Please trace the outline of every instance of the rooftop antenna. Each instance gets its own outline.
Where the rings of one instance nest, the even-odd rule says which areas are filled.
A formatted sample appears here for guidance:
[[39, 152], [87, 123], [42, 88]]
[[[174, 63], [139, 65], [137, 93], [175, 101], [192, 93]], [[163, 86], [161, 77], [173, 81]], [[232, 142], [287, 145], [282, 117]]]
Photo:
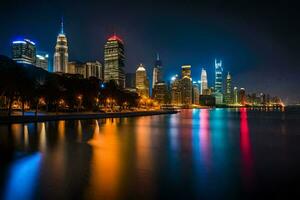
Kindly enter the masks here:
[[61, 34], [64, 34], [64, 24], [63, 20], [64, 20], [62, 16], [61, 21]]
[[158, 52], [157, 55], [157, 60], [160, 60], [160, 57]]

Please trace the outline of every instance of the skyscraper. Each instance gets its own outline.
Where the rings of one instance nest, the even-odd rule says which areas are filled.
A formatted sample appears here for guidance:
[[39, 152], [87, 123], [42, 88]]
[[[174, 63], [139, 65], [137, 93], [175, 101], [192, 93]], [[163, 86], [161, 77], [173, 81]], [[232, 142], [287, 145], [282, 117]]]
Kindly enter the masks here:
[[53, 71], [56, 72], [69, 73], [68, 70], [68, 47], [67, 38], [64, 32], [64, 30], [63, 19], [61, 22], [61, 30], [57, 37], [57, 40], [55, 48], [54, 59], [54, 67]]
[[229, 72], [228, 72], [226, 80], [226, 89], [224, 98], [224, 102], [227, 104], [232, 104], [232, 95], [231, 80], [231, 76]]
[[239, 100], [239, 103], [243, 106], [247, 105], [246, 104], [246, 92], [244, 88], [240, 88], [238, 96]]
[[48, 58], [49, 60], [49, 55], [46, 53], [42, 52], [38, 52], [36, 56], [36, 60], [35, 63], [36, 67], [39, 67], [43, 69], [48, 71], [48, 66], [49, 62]]
[[156, 83], [161, 81], [162, 79], [162, 63], [160, 59], [159, 54], [157, 54], [157, 58], [155, 62], [155, 64], [153, 70], [152, 86], [152, 90], [153, 89]]
[[234, 104], [238, 104], [239, 103], [238, 100], [238, 88], [236, 87], [234, 87], [233, 94], [234, 95], [233, 102]]
[[193, 104], [199, 105], [200, 89], [200, 81], [196, 82], [195, 80], [193, 83], [193, 93], [192, 91], [193, 97]]
[[12, 44], [12, 57], [16, 62], [24, 64], [29, 64], [33, 65], [35, 64], [36, 54], [36, 47], [35, 43], [27, 39], [23, 39], [25, 40], [21, 40], [13, 41]]
[[206, 93], [204, 91], [208, 89], [207, 74], [206, 70], [203, 68], [202, 67], [201, 76], [201, 92], [200, 90], [201, 94], [202, 94]]
[[125, 76], [124, 71], [125, 63], [124, 48], [124, 44], [122, 40], [122, 39], [115, 35], [114, 35], [110, 37], [109, 37], [105, 45], [104, 50], [104, 81], [107, 82], [111, 80], [113, 80], [122, 88], [126, 87], [125, 86]]
[[173, 105], [177, 105], [177, 106], [182, 104], [181, 93], [181, 89], [180, 78], [179, 80], [178, 75], [176, 75], [172, 77], [171, 82], [171, 104]]
[[167, 104], [168, 100], [168, 89], [167, 84], [163, 81], [161, 81], [156, 83], [153, 89], [153, 96], [154, 100], [155, 100], [160, 104]]
[[137, 69], [136, 72], [136, 86], [137, 92], [139, 96], [148, 97], [149, 97], [149, 79], [148, 81], [146, 70], [143, 64], [139, 64]]
[[222, 66], [222, 62], [221, 60], [219, 61], [215, 60], [215, 90], [214, 95], [216, 100], [216, 104], [218, 105], [223, 103], [223, 93], [222, 95], [223, 89], [223, 83], [222, 74], [223, 70]]
[[191, 70], [191, 66], [189, 65], [183, 65], [182, 68], [182, 75], [181, 84], [181, 88], [182, 104], [185, 106], [189, 107], [192, 103], [192, 85]]
[[223, 70], [222, 66], [222, 62], [220, 59], [219, 63], [216, 59], [215, 61], [215, 92], [218, 93], [222, 93], [223, 89], [222, 74]]

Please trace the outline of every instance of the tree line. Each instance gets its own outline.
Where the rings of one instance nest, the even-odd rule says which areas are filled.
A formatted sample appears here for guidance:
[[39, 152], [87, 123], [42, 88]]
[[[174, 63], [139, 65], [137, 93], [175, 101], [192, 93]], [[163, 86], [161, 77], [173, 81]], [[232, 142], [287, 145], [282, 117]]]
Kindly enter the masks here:
[[17, 101], [21, 103], [21, 108], [23, 116], [26, 109], [24, 105], [35, 111], [36, 116], [40, 109], [49, 112], [54, 112], [63, 111], [67, 112], [84, 111], [98, 111], [102, 107], [108, 107], [112, 108], [117, 106], [120, 110], [137, 106], [139, 99], [138, 94], [121, 89], [113, 80], [107, 83], [103, 83], [95, 77], [90, 77], [88, 80], [79, 75], [50, 73], [40, 68], [35, 67], [35, 66], [19, 64], [9, 58], [4, 56], [0, 56], [0, 96], [6, 99], [4, 107], [7, 111], [8, 115], [11, 115], [13, 102]]

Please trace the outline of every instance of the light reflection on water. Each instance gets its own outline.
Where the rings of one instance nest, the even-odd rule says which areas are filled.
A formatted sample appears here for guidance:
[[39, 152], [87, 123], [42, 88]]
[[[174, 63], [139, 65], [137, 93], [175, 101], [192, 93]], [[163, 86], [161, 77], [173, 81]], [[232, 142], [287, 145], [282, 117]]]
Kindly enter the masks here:
[[[7, 199], [17, 198], [16, 194], [23, 194], [24, 199], [36, 198], [69, 199], [75, 198], [98, 199], [126, 199], [182, 198], [240, 198], [244, 192], [259, 191], [260, 181], [274, 182], [272, 174], [266, 179], [258, 180], [257, 174], [267, 173], [270, 167], [278, 166], [273, 163], [281, 163], [276, 157], [283, 158], [290, 165], [280, 165], [277, 170], [293, 170], [292, 163], [296, 166], [300, 165], [295, 158], [291, 159], [287, 153], [300, 151], [294, 144], [295, 135], [299, 130], [297, 116], [286, 113], [250, 111], [246, 109], [233, 110], [217, 109], [203, 109], [199, 110], [182, 110], [181, 114], [118, 119], [84, 120], [51, 122], [32, 124], [14, 124], [6, 129], [2, 125], [0, 130], [8, 130], [2, 137], [8, 152], [13, 155], [11, 160], [2, 160], [3, 185], [1, 194]], [[273, 141], [277, 148], [269, 151], [261, 141]], [[267, 164], [264, 160], [269, 154], [271, 158]], [[28, 184], [20, 184], [21, 181]]]

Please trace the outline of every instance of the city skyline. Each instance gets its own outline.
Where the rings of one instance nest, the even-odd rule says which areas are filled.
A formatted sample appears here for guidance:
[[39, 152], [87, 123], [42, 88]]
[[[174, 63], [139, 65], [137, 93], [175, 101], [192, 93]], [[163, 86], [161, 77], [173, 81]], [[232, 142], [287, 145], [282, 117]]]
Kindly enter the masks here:
[[[137, 64], [142, 62], [150, 68], [146, 70], [151, 71], [154, 54], [159, 52], [164, 62], [165, 78], [169, 80], [173, 74], [178, 73], [180, 66], [187, 62], [193, 69], [193, 79], [200, 79], [198, 75], [203, 67], [207, 70], [209, 86], [213, 84], [213, 59], [217, 58], [223, 60], [226, 71], [230, 71], [234, 78], [233, 87], [238, 83], [238, 87], [245, 87], [247, 91], [256, 92], [264, 91], [274, 95], [281, 96], [283, 100], [291, 103], [300, 101], [296, 86], [298, 81], [295, 77], [299, 71], [297, 58], [289, 59], [292, 54], [287, 57], [287, 50], [291, 43], [286, 43], [275, 37], [269, 37], [270, 34], [280, 36], [280, 30], [271, 32], [269, 27], [264, 30], [260, 31], [261, 26], [249, 30], [253, 32], [246, 32], [249, 28], [244, 29], [247, 25], [239, 22], [238, 17], [242, 15], [250, 24], [259, 20], [251, 21], [252, 13], [250, 12], [256, 3], [249, 3], [248, 11], [243, 14], [234, 9], [233, 3], [226, 5], [220, 1], [216, 3], [204, 3], [204, 8], [223, 10], [217, 6], [222, 4], [224, 8], [222, 15], [216, 12], [210, 13], [196, 14], [195, 10], [203, 4], [193, 2], [185, 3], [181, 2], [168, 5], [163, 1], [160, 8], [155, 7], [155, 2], [142, 5], [138, 3], [134, 5], [129, 3], [116, 9], [126, 18], [126, 23], [119, 23], [116, 17], [109, 19], [110, 15], [101, 19], [88, 13], [84, 13], [82, 19], [78, 19], [66, 6], [71, 2], [61, 1], [62, 8], [51, 13], [51, 17], [45, 20], [45, 16], [50, 16], [49, 10], [45, 13], [44, 17], [36, 18], [28, 16], [25, 22], [21, 20], [24, 13], [17, 7], [18, 15], [4, 21], [4, 29], [0, 42], [4, 48], [0, 52], [0, 53], [11, 57], [10, 42], [20, 36], [31, 39], [37, 43], [37, 47], [44, 50], [52, 56], [61, 16], [65, 18], [65, 28], [68, 36], [70, 60], [103, 60], [103, 45], [108, 36], [115, 32], [122, 37], [126, 45], [126, 72], [134, 72]], [[121, 2], [114, 1], [110, 3], [101, 3], [92, 2], [85, 6], [89, 8], [103, 6], [108, 9]], [[128, 7], [130, 11], [143, 7], [150, 8], [140, 20], [134, 18], [141, 10], [137, 9], [137, 13], [132, 14], [124, 9]], [[33, 0], [31, 6], [41, 8], [33, 16], [45, 11], [47, 6], [53, 6], [56, 2], [43, 2], [36, 6]], [[262, 25], [267, 24], [268, 20], [275, 23], [277, 18], [270, 19], [261, 11], [268, 5], [262, 4], [257, 15], [263, 18]], [[149, 11], [156, 9], [167, 11], [153, 19], [149, 18]], [[192, 30], [190, 31], [179, 31], [173, 35], [171, 26], [175, 23], [177, 18], [182, 30]], [[267, 11], [275, 14], [280, 6], [276, 4]], [[180, 9], [191, 12], [185, 16], [179, 14]], [[147, 30], [154, 28], [163, 32], [155, 33]], [[8, 2], [4, 2], [4, 8], [13, 6]], [[79, 4], [72, 7], [74, 11], [80, 9]], [[104, 16], [107, 11], [102, 12], [96, 16]], [[232, 10], [236, 11], [231, 16], [228, 12]], [[192, 39], [194, 44], [185, 42]], [[196, 15], [190, 22], [189, 20], [192, 15]], [[270, 69], [274, 75], [269, 76]], [[284, 5], [282, 9], [290, 9]], [[277, 57], [270, 56], [271, 52]], [[243, 11], [248, 9], [242, 6]], [[287, 19], [284, 14], [283, 21]], [[253, 39], [248, 37], [253, 34]], [[1, 16], [7, 13], [4, 11]], [[281, 70], [283, 65], [285, 70]], [[165, 18], [160, 19], [161, 15]]]

